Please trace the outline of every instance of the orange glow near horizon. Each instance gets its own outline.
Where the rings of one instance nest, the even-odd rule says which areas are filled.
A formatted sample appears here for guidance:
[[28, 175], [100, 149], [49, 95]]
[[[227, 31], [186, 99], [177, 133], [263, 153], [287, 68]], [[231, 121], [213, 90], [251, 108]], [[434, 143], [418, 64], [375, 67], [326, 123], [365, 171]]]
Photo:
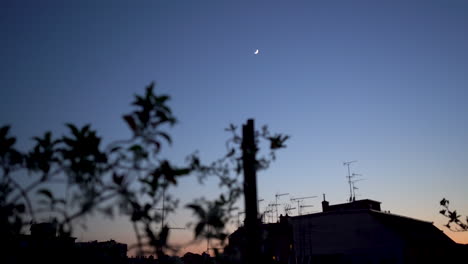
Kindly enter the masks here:
[[444, 231], [444, 235], [445, 234], [449, 237], [454, 241], [457, 243], [462, 244], [468, 244], [468, 232], [457, 232], [447, 231], [449, 232]]
[[[183, 242], [185, 243], [180, 243], [176, 242], [172, 245], [176, 247], [178, 245], [185, 245], [187, 246], [182, 246], [179, 251], [178, 251], [174, 254], [168, 251], [166, 254], [179, 256], [180, 257], [184, 256], [188, 252], [202, 255], [201, 254], [207, 251], [206, 241], [201, 240], [203, 241], [199, 241], [191, 243]], [[127, 255], [129, 257], [133, 257], [137, 255], [137, 250], [138, 249], [134, 248], [128, 250]], [[116, 241], [120, 243], [125, 243], [129, 247], [134, 244], [123, 241]], [[212, 255], [211, 253], [210, 251], [210, 255]], [[152, 254], [148, 254], [148, 256], [150, 255]]]

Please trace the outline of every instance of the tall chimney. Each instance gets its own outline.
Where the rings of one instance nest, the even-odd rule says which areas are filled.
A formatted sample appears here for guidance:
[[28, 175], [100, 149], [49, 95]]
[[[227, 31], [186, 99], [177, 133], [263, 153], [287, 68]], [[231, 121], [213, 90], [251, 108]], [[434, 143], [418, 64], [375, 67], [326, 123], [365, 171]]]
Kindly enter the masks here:
[[330, 202], [326, 201], [325, 196], [325, 194], [323, 194], [322, 209], [323, 212], [327, 212], [329, 207], [329, 203]]

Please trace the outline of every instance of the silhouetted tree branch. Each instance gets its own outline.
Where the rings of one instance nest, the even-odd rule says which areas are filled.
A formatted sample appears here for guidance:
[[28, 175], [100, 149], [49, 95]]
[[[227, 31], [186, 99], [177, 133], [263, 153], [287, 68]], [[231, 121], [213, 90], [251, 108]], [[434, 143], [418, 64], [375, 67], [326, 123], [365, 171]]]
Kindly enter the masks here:
[[[60, 137], [55, 137], [51, 132], [47, 132], [41, 137], [33, 137], [35, 145], [30, 151], [22, 152], [15, 148], [16, 138], [9, 135], [10, 126], [0, 127], [0, 239], [3, 243], [23, 232], [24, 227], [30, 223], [53, 217], [58, 226], [59, 236], [70, 236], [77, 220], [96, 211], [112, 218], [117, 213], [128, 217], [132, 224], [137, 240], [136, 247], [141, 254], [156, 254], [160, 257], [165, 256], [165, 249], [172, 249], [167, 243], [170, 229], [166, 226], [161, 226], [162, 213], [159, 207], [163, 198], [169, 212], [177, 207], [178, 201], [162, 194], [165, 190], [175, 187], [181, 177], [196, 174], [201, 183], [210, 176], [218, 179], [220, 189], [224, 191], [213, 202], [199, 197], [185, 207], [192, 210], [197, 219], [194, 225], [194, 237], [198, 239], [203, 238], [218, 239], [222, 245], [227, 237], [226, 225], [233, 216], [232, 212], [236, 209], [235, 204], [242, 193], [242, 184], [238, 177], [242, 172], [242, 138], [238, 135], [236, 126], [232, 125], [226, 130], [232, 135], [226, 143], [226, 154], [219, 159], [208, 164], [203, 164], [197, 153], [190, 155], [184, 165], [176, 165], [160, 156], [163, 145], [172, 143], [172, 138], [166, 130], [177, 122], [168, 104], [169, 95], [155, 95], [153, 83], [146, 87], [144, 95], [135, 95], [135, 99], [132, 103], [134, 110], [122, 117], [132, 133], [130, 138], [117, 140], [103, 147], [101, 143], [102, 138], [88, 125], [80, 127], [67, 123], [68, 133]], [[269, 151], [261, 155], [259, 148], [255, 150], [259, 156], [255, 165], [257, 170], [266, 169], [275, 158], [275, 152], [284, 147], [288, 136], [279, 134], [271, 135], [266, 126], [255, 132], [256, 145], [262, 141], [269, 142]], [[27, 183], [16, 179], [17, 175], [22, 173], [28, 175]], [[52, 188], [52, 183], [61, 187]]]
[[450, 210], [449, 205], [449, 201], [444, 198], [440, 201], [440, 205], [444, 208], [438, 212], [448, 218], [448, 222], [445, 226], [452, 231], [459, 232], [461, 232], [468, 231], [468, 215], [466, 218], [464, 222], [460, 219], [461, 215], [458, 215], [458, 214], [456, 210]]

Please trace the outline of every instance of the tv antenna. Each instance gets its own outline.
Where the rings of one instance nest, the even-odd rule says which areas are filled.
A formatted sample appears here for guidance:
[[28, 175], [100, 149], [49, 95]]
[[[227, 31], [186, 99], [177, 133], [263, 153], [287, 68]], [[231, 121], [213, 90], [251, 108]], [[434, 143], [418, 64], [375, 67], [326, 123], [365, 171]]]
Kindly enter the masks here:
[[266, 223], [265, 219], [264, 221], [265, 217], [267, 217], [266, 219], [268, 220], [268, 216], [271, 216], [272, 211], [273, 212], [271, 208], [272, 208], [271, 205], [272, 204], [268, 204], [265, 211], [263, 212], [262, 217], [262, 222], [265, 222]]
[[290, 213], [288, 212], [297, 208], [293, 207], [289, 204], [285, 204], [284, 209], [286, 215], [287, 215]]
[[[355, 183], [361, 181], [366, 180], [364, 179], [358, 179], [356, 180], [352, 180], [351, 185], [352, 183], [353, 195], [353, 201], [355, 200], [356, 196], [356, 190], [360, 189], [357, 187], [355, 187]], [[353, 176], [360, 176], [360, 174], [354, 174], [353, 172]]]
[[300, 208], [303, 209], [301, 208], [313, 207], [313, 205], [301, 205]]
[[162, 185], [162, 208], [156, 208], [156, 210], [160, 210], [161, 212], [161, 231], [164, 227], [165, 217], [166, 216], [165, 213], [169, 209], [165, 207], [165, 194], [167, 186], [167, 181], [164, 181]]
[[353, 162], [354, 163], [358, 161], [356, 160], [353, 161], [343, 162], [343, 166], [347, 166], [348, 174], [346, 177], [348, 178], [348, 182], [350, 191], [350, 195], [349, 202], [351, 202], [353, 201], [353, 197], [352, 180], [353, 176], [350, 171], [350, 166]]
[[261, 198], [260, 197], [257, 201], [258, 212], [259, 210], [260, 212], [260, 205], [262, 201], [263, 203], [264, 199]]
[[[166, 198], [165, 194], [167, 186], [167, 182], [166, 181], [164, 187], [163, 185], [162, 196], [162, 208], [156, 208], [156, 210], [160, 210], [161, 212], [161, 230], [163, 230], [165, 221], [165, 218], [167, 218], [167, 214], [165, 214], [166, 211], [170, 211], [170, 208], [167, 208], [165, 205], [165, 198]], [[172, 227], [168, 225], [167, 224], [167, 229], [172, 230], [184, 230], [187, 228], [179, 227]]]
[[300, 202], [301, 202], [305, 199], [315, 198], [318, 196], [309, 196], [305, 197], [302, 197], [292, 198], [291, 201], [296, 202], [297, 202], [298, 215], [301, 215], [301, 209]]
[[271, 221], [273, 224], [274, 220], [274, 212], [275, 212], [277, 216], [277, 206], [281, 204], [275, 203], [270, 203], [269, 206], [271, 207], [271, 211], [272, 211], [270, 215], [271, 217]]
[[278, 210], [277, 206], [279, 205], [278, 202], [278, 198], [285, 195], [289, 195], [289, 193], [283, 193], [281, 194], [276, 194], [275, 197], [275, 205], [274, 203], [275, 207], [276, 215], [276, 219], [278, 222]]
[[175, 226], [171, 226], [169, 223], [170, 220], [171, 223], [173, 223], [169, 218], [169, 220], [168, 222], [167, 220], [167, 224], [166, 228], [170, 230], [184, 230], [187, 228], [183, 227], [178, 227], [174, 225]]

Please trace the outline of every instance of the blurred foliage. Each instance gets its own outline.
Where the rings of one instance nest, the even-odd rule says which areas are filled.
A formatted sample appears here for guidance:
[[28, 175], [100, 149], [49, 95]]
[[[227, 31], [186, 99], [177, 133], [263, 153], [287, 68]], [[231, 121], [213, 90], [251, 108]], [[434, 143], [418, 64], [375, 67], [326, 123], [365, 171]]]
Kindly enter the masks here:
[[[95, 213], [101, 213], [111, 218], [117, 213], [127, 216], [132, 223], [138, 243], [130, 248], [137, 248], [140, 254], [157, 254], [161, 259], [167, 251], [176, 250], [167, 243], [171, 228], [162, 223], [163, 215], [172, 212], [177, 206], [178, 200], [164, 193], [170, 188], [176, 186], [180, 178], [192, 174], [197, 175], [201, 184], [208, 177], [216, 177], [223, 192], [212, 202], [201, 197], [185, 206], [192, 210], [197, 219], [194, 225], [194, 238], [199, 239], [217, 239], [223, 244], [227, 236], [226, 227], [236, 209], [235, 204], [242, 193], [242, 189], [239, 176], [242, 172], [242, 138], [237, 132], [236, 126], [232, 125], [226, 129], [231, 135], [226, 144], [227, 154], [217, 160], [206, 165], [202, 163], [197, 153], [190, 155], [185, 165], [176, 165], [161, 157], [160, 153], [164, 144], [172, 144], [172, 139], [166, 129], [177, 122], [168, 105], [169, 96], [154, 94], [154, 82], [146, 87], [144, 95], [136, 95], [133, 102], [134, 110], [122, 117], [133, 134], [130, 138], [115, 141], [104, 147], [101, 143], [102, 139], [88, 124], [82, 127], [67, 123], [68, 134], [56, 138], [51, 132], [47, 132], [41, 137], [32, 138], [35, 144], [29, 152], [22, 152], [15, 148], [16, 138], [10, 135], [10, 126], [0, 127], [0, 166], [2, 170], [0, 177], [0, 237], [4, 242], [16, 235], [21, 234], [29, 224], [52, 218], [58, 225], [59, 236], [69, 236], [73, 234], [73, 230], [83, 217]], [[256, 132], [256, 142], [265, 141], [269, 143], [269, 152], [260, 155], [256, 162], [257, 170], [266, 169], [275, 158], [275, 151], [284, 147], [288, 137], [280, 134], [271, 135], [265, 125], [261, 130]], [[28, 175], [27, 184], [17, 178], [21, 171]], [[164, 213], [161, 207], [164, 198]], [[52, 184], [62, 186], [52, 188]], [[260, 154], [257, 148], [255, 154]]]
[[448, 222], [445, 226], [449, 229], [453, 231], [459, 232], [468, 231], [468, 216], [466, 216], [465, 220], [460, 220], [461, 216], [460, 214], [459, 216], [456, 210], [450, 210], [449, 205], [450, 201], [444, 198], [440, 201], [440, 206], [442, 206], [442, 209], [438, 212], [448, 218]]

